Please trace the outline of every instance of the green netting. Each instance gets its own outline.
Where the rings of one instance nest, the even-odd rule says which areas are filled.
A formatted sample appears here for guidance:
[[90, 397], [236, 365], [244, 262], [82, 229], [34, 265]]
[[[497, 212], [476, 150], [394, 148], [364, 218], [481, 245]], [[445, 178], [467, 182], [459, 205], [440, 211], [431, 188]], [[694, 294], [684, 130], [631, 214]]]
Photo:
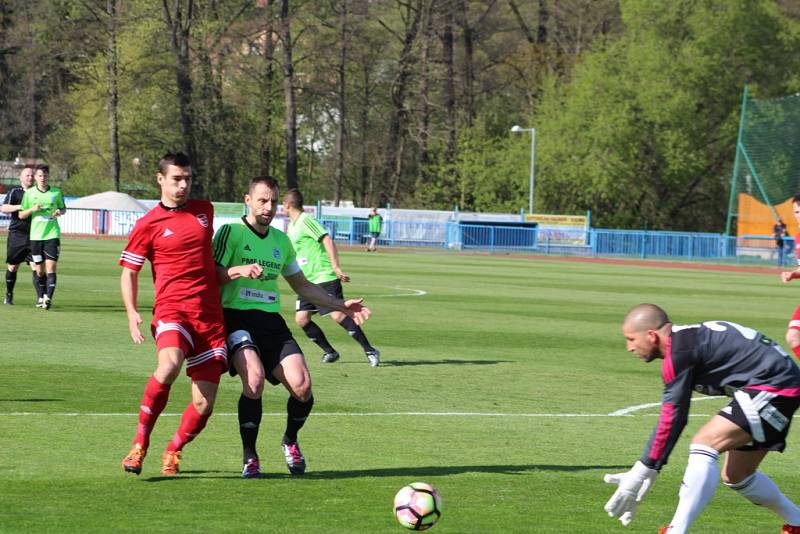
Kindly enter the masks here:
[[759, 100], [749, 98], [745, 89], [733, 177], [728, 219], [728, 231], [732, 218], [739, 217], [739, 224], [744, 223], [745, 213], [738, 213], [739, 206], [738, 195], [744, 193], [767, 205], [775, 215], [773, 206], [781, 204], [800, 192], [800, 94], [773, 99]]

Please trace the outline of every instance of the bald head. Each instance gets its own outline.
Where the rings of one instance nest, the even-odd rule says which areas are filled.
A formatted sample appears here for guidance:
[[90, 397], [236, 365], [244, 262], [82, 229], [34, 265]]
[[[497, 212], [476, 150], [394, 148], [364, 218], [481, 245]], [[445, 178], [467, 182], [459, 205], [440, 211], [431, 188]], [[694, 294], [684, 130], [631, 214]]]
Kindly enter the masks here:
[[657, 305], [647, 303], [643, 303], [636, 306], [629, 311], [625, 317], [623, 324], [631, 331], [638, 332], [649, 330], [658, 330], [666, 324], [671, 323], [665, 311]]
[[645, 362], [649, 362], [657, 358], [663, 358], [666, 350], [666, 344], [671, 328], [671, 322], [663, 309], [653, 304], [643, 303], [632, 308], [625, 317], [622, 327], [622, 333], [626, 340], [627, 350], [634, 353]]

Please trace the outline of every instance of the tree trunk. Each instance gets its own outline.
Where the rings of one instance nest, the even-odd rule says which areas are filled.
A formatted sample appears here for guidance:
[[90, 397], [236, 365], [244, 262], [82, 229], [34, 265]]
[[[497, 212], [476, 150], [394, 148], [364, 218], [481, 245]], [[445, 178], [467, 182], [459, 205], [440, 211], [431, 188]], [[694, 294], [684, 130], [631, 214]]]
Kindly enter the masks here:
[[184, 149], [192, 164], [195, 177], [193, 188], [195, 195], [201, 197], [205, 196], [206, 191], [201, 176], [202, 172], [197, 155], [194, 127], [194, 111], [192, 107], [192, 85], [189, 40], [193, 18], [194, 0], [186, 0], [186, 13], [184, 17], [184, 0], [172, 0], [172, 9], [168, 4], [168, 0], [162, 0], [165, 19], [168, 28], [171, 34], [171, 42], [173, 54], [176, 63], [175, 68], [176, 84], [178, 95], [180, 118]]
[[339, 62], [337, 66], [337, 93], [339, 117], [338, 118], [338, 132], [335, 150], [335, 162], [336, 168], [335, 172], [334, 205], [338, 207], [340, 203], [343, 183], [344, 181], [344, 159], [346, 128], [346, 98], [345, 81], [347, 53], [348, 29], [347, 10], [348, 12], [348, 0], [341, 0], [339, 17], [340, 21], [340, 49]]
[[399, 70], [392, 84], [391, 91], [392, 108], [389, 128], [389, 132], [384, 169], [384, 173], [389, 179], [391, 193], [388, 199], [392, 204], [396, 205], [403, 168], [404, 141], [407, 133], [408, 111], [406, 107], [406, 102], [408, 87], [412, 74], [412, 68], [414, 64], [412, 49], [417, 36], [422, 9], [422, 0], [415, 1], [404, 5], [409, 13], [403, 18], [407, 21], [405, 34], [403, 38], [403, 46], [399, 62]]
[[[443, 15], [443, 32], [442, 36], [443, 56], [443, 61], [445, 65], [445, 77], [443, 85], [443, 103], [445, 114], [445, 129], [447, 137], [445, 155], [445, 163], [449, 166], [454, 162], [456, 149], [455, 81], [453, 29], [455, 4], [455, 0], [447, 0], [445, 11]], [[448, 173], [452, 173], [452, 169], [448, 169]]]
[[367, 137], [370, 125], [369, 118], [369, 111], [371, 104], [371, 96], [372, 96], [370, 84], [371, 80], [369, 67], [365, 62], [362, 66], [364, 87], [362, 107], [360, 117], [360, 123], [361, 141], [360, 145], [361, 159], [360, 167], [361, 181], [361, 195], [360, 204], [365, 207], [368, 203], [373, 204], [374, 181], [373, 181], [369, 163], [369, 146], [367, 141]]
[[107, 108], [109, 122], [110, 146], [110, 170], [115, 192], [120, 192], [120, 168], [121, 160], [119, 146], [118, 107], [118, 60], [117, 37], [117, 0], [107, 0], [106, 11], [108, 18], [107, 80], [108, 85]]
[[549, 18], [549, 13], [546, 2], [548, 0], [539, 0], [538, 7], [537, 37], [536, 42], [541, 45], [546, 44], [548, 36], [547, 25]]
[[274, 110], [272, 102], [274, 94], [274, 22], [272, 8], [273, 2], [268, 2], [263, 6], [265, 25], [264, 33], [265, 37], [263, 56], [265, 69], [264, 76], [264, 101], [266, 105], [263, 111], [264, 134], [261, 143], [261, 175], [271, 175], [273, 166], [273, 154], [271, 138]]
[[420, 166], [418, 182], [416, 189], [420, 190], [430, 180], [430, 166], [431, 162], [430, 155], [431, 120], [430, 91], [431, 73], [430, 62], [433, 34], [433, 7], [437, 0], [428, 0], [425, 11], [424, 40], [420, 70], [420, 93], [421, 107], [419, 148], [420, 152]]
[[285, 123], [286, 159], [286, 181], [287, 189], [298, 188], [298, 176], [296, 114], [294, 87], [294, 71], [292, 55], [292, 48], [289, 13], [289, 0], [281, 0], [280, 23], [280, 34], [284, 55], [283, 69], [284, 74]]
[[458, 12], [462, 14], [461, 23], [463, 32], [464, 52], [464, 90], [463, 107], [467, 126], [471, 127], [474, 123], [476, 115], [475, 102], [475, 95], [474, 48], [474, 35], [469, 19], [468, 6], [465, 0], [459, 0], [459, 5]]
[[[38, 85], [38, 81], [36, 75], [37, 70], [34, 68], [29, 68], [27, 93], [29, 110], [28, 123], [29, 132], [28, 141], [28, 157], [33, 159], [37, 158], [39, 141], [38, 137], [39, 111], [37, 91]], [[29, 44], [32, 50], [35, 45], [35, 37], [33, 28], [29, 28]]]

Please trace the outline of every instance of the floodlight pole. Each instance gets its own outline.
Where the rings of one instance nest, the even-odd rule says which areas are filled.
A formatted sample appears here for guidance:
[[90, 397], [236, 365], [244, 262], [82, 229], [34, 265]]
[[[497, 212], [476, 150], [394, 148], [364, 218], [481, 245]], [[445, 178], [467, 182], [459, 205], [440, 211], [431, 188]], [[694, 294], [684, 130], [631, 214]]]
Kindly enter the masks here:
[[535, 172], [535, 144], [536, 132], [535, 128], [522, 128], [515, 124], [511, 129], [511, 132], [516, 133], [527, 131], [531, 132], [531, 146], [530, 169], [529, 200], [529, 214], [533, 214], [534, 200]]

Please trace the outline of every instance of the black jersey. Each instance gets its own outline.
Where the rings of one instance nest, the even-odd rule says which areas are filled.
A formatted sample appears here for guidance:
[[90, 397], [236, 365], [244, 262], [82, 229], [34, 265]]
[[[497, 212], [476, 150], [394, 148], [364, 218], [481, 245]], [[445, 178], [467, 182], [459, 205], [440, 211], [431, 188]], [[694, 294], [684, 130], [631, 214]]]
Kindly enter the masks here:
[[688, 419], [691, 396], [694, 391], [709, 395], [723, 395], [732, 396], [740, 388], [761, 390], [783, 396], [800, 397], [800, 368], [782, 347], [756, 330], [727, 321], [710, 321], [702, 324], [673, 326], [662, 365], [662, 374], [665, 384], [659, 420], [640, 460], [649, 467], [659, 469], [665, 464]]
[[[19, 216], [19, 212], [14, 212], [10, 214], [11, 216], [11, 221], [8, 226], [9, 232], [14, 232], [23, 233], [27, 236], [30, 230], [30, 219], [21, 219]], [[3, 204], [10, 205], [21, 205], [25, 190], [22, 187], [18, 186], [10, 190], [6, 195]]]

